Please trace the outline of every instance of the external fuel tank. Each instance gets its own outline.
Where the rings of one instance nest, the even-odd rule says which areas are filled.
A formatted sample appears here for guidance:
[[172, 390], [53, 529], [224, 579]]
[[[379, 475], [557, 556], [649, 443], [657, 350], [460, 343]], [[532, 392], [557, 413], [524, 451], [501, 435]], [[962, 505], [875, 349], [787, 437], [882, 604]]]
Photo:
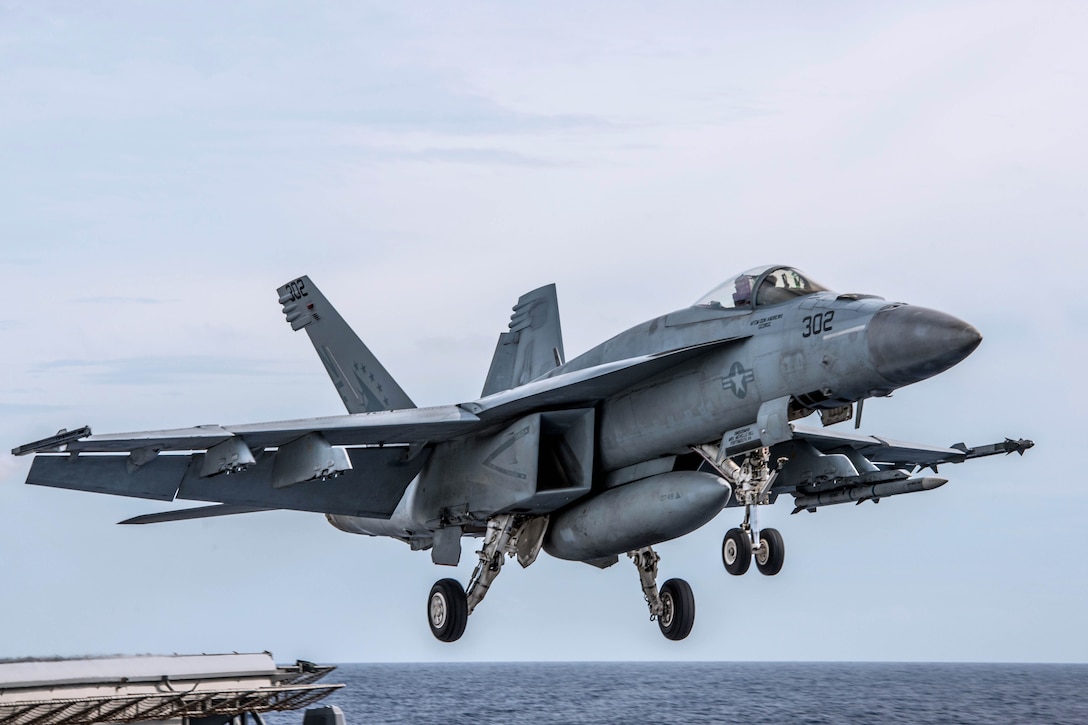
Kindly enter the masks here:
[[552, 516], [543, 549], [551, 555], [561, 559], [583, 561], [613, 556], [682, 536], [697, 529], [715, 517], [728, 501], [731, 490], [725, 480], [712, 474], [693, 471], [677, 471], [657, 475], [607, 490]]

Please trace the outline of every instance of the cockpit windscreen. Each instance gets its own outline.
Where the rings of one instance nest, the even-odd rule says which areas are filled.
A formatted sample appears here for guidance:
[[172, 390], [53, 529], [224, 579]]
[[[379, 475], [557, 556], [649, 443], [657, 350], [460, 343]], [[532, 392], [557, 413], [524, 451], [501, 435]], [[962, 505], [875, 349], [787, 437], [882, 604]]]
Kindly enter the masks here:
[[799, 297], [827, 290], [823, 286], [810, 280], [793, 268], [785, 267], [762, 267], [745, 272], [716, 288], [699, 300], [696, 304], [716, 307], [741, 309], [780, 303]]

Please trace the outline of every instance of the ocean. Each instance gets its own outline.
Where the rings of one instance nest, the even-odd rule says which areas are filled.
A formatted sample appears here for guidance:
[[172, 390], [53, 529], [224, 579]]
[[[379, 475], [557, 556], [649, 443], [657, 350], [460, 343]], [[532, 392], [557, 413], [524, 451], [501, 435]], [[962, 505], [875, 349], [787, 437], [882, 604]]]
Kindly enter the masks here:
[[[637, 723], [801, 723], [805, 724], [844, 723], [1088, 723], [1088, 665], [868, 663], [706, 663], [469, 663], [447, 664], [343, 664], [324, 681], [347, 686], [317, 705], [339, 705], [348, 725], [387, 723], [614, 723], [627, 725]], [[302, 711], [265, 715], [268, 725], [302, 725]]]

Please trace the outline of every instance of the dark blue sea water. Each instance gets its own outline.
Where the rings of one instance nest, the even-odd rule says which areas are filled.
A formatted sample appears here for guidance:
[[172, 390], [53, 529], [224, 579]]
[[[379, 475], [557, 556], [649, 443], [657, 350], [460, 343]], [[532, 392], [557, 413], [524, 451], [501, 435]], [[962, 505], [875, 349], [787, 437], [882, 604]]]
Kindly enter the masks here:
[[[1088, 723], [1088, 665], [761, 663], [474, 663], [466, 664], [343, 664], [324, 681], [346, 683], [346, 687], [319, 704], [336, 704], [343, 710], [348, 725], [379, 723], [732, 723]], [[301, 725], [302, 712], [266, 715], [269, 725]]]

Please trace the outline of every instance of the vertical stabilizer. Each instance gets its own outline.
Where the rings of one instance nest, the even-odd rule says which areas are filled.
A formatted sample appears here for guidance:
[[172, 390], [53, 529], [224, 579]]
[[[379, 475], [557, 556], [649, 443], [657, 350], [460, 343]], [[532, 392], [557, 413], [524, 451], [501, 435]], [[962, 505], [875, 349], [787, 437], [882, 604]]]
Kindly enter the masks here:
[[560, 319], [555, 285], [551, 284], [532, 291], [520, 297], [513, 309], [508, 332], [501, 333], [482, 393], [485, 396], [520, 386], [563, 364], [564, 356]]
[[302, 276], [277, 289], [284, 313], [293, 330], [305, 329], [349, 413], [360, 413], [417, 407], [308, 277]]

